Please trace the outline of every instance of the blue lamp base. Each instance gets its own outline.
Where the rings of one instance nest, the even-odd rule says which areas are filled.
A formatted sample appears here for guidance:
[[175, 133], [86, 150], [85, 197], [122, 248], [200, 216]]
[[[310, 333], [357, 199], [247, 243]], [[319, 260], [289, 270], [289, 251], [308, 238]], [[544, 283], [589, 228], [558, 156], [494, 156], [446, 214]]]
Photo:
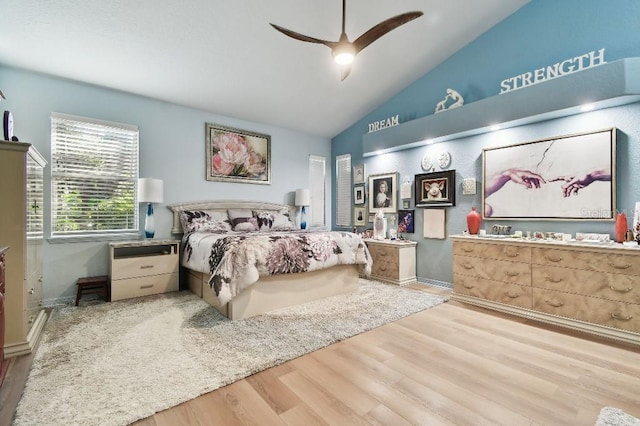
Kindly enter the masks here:
[[305, 206], [302, 206], [301, 209], [300, 228], [301, 229], [303, 230], [307, 228], [306, 215], [306, 213]]
[[153, 238], [155, 234], [155, 227], [154, 214], [153, 210], [152, 203], [148, 203], [147, 211], [145, 219], [145, 237], [148, 238]]

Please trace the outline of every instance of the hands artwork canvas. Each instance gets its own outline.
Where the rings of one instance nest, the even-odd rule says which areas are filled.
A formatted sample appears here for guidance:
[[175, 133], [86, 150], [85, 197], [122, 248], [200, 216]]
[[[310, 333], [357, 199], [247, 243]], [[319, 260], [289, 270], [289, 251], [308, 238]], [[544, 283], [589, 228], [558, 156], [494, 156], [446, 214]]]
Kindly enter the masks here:
[[611, 128], [591, 133], [562, 136], [556, 138], [483, 150], [483, 217], [487, 219], [518, 219], [613, 220], [615, 211], [615, 164], [616, 128]]

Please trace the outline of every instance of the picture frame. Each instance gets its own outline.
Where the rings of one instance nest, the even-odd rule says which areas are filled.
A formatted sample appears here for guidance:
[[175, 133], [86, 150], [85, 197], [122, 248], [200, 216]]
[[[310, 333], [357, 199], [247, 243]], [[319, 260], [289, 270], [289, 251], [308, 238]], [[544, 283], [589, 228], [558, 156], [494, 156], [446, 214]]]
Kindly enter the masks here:
[[396, 172], [392, 172], [390, 173], [385, 173], [369, 175], [368, 177], [369, 199], [368, 207], [370, 212], [375, 212], [381, 209], [383, 213], [397, 213], [398, 173]]
[[415, 207], [432, 207], [455, 206], [456, 185], [455, 176], [455, 170], [447, 170], [438, 172], [419, 174], [415, 174], [415, 184], [414, 189], [415, 193], [414, 202]]
[[363, 185], [359, 185], [354, 187], [354, 204], [360, 205], [365, 203], [365, 186]]
[[206, 123], [205, 128], [206, 135], [205, 139], [206, 151], [206, 181], [220, 181], [242, 183], [271, 184], [271, 136], [265, 134], [237, 129], [210, 123]]
[[482, 215], [484, 219], [533, 220], [549, 220], [614, 221], [616, 211], [616, 127], [591, 132], [559, 136], [535, 141], [483, 149], [482, 156]]
[[368, 217], [367, 218], [366, 207], [354, 207], [354, 226], [366, 226]]
[[415, 219], [414, 221], [415, 212], [414, 210], [400, 209], [398, 211], [398, 234], [407, 233], [415, 233], [414, 227]]
[[360, 164], [353, 166], [353, 183], [356, 184], [364, 184], [365, 182], [366, 171], [365, 164]]

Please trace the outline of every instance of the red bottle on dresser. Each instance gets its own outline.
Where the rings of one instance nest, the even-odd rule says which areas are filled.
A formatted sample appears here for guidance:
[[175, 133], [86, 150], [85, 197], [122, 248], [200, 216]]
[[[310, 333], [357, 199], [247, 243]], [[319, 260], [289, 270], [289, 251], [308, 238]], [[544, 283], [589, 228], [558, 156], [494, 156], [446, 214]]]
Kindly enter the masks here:
[[468, 229], [469, 233], [473, 235], [477, 235], [479, 231], [481, 220], [481, 215], [476, 210], [475, 206], [473, 206], [470, 211], [467, 215], [467, 221]]

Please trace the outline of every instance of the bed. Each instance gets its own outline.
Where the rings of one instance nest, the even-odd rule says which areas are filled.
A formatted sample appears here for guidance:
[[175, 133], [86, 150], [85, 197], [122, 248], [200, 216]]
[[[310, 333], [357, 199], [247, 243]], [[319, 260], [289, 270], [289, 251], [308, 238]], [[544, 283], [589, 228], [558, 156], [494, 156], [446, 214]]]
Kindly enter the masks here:
[[182, 234], [181, 265], [190, 290], [230, 319], [243, 319], [266, 312], [356, 290], [360, 275], [369, 275], [372, 261], [366, 245], [359, 236], [350, 232], [328, 231], [302, 231], [297, 229], [290, 218], [295, 217], [295, 207], [280, 204], [248, 201], [201, 201], [168, 205], [173, 213], [173, 234]]

